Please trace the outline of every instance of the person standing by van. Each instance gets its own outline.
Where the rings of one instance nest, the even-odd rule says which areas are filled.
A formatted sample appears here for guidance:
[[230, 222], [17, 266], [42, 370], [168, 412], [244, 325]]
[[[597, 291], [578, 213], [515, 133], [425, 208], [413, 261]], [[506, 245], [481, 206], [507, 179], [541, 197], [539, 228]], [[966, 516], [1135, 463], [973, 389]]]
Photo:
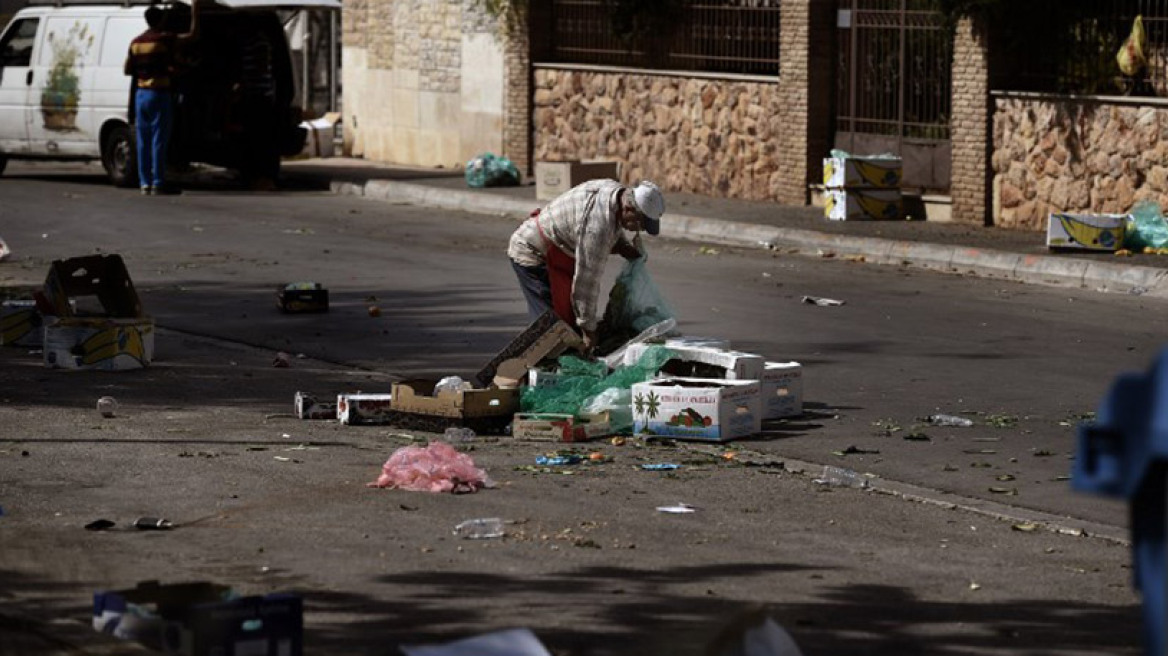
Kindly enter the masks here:
[[189, 30], [185, 33], [177, 35], [166, 30], [168, 12], [153, 4], [144, 12], [148, 28], [131, 42], [124, 68], [125, 74], [134, 77], [134, 103], [139, 181], [143, 195], [170, 194], [178, 192], [167, 185], [165, 179], [167, 149], [173, 115], [172, 80], [176, 67], [176, 51], [183, 43], [197, 39], [198, 33], [200, 0], [193, 0]]

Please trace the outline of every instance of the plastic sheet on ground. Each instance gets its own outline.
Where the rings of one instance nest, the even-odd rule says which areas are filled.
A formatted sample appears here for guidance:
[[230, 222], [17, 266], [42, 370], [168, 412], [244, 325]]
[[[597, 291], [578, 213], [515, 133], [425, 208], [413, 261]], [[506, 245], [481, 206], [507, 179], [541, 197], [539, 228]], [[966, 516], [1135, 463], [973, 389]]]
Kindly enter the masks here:
[[614, 433], [627, 432], [632, 429], [631, 395], [622, 392], [629, 392], [633, 384], [652, 379], [663, 364], [673, 356], [665, 346], [651, 346], [634, 365], [618, 367], [608, 374], [608, 368], [603, 362], [589, 362], [573, 356], [563, 356], [559, 359], [560, 367], [559, 378], [555, 385], [540, 388], [526, 387], [521, 392], [520, 404], [522, 412], [570, 414], [583, 418], [589, 411], [602, 406], [611, 412], [611, 425]]
[[485, 471], [476, 467], [470, 456], [459, 452], [447, 443], [436, 441], [425, 447], [411, 446], [402, 447], [395, 451], [383, 466], [382, 472], [377, 481], [366, 484], [370, 487], [393, 488], [415, 491], [469, 493], [492, 485]]

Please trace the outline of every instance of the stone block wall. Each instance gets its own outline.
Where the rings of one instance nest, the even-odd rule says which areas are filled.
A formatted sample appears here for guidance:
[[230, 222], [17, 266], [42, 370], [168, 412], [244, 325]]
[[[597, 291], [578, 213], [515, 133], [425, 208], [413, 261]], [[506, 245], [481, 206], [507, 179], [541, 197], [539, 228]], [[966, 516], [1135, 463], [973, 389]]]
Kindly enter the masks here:
[[383, 162], [428, 166], [462, 167], [469, 158], [484, 151], [501, 152], [503, 140], [504, 90], [504, 53], [495, 21], [472, 0], [343, 0], [342, 72], [345, 95], [345, 153]]
[[985, 35], [971, 19], [961, 19], [956, 29], [952, 70], [951, 134], [952, 150], [951, 181], [952, 217], [954, 221], [988, 226], [994, 222], [989, 212], [989, 150], [990, 130], [989, 101], [989, 66]]
[[1135, 103], [1113, 104], [1072, 99], [1003, 96], [995, 102], [992, 163], [995, 212], [1000, 226], [1044, 231], [1049, 212], [1127, 213], [1137, 201], [1148, 199], [1168, 208], [1168, 107]]
[[666, 189], [724, 197], [773, 201], [785, 175], [779, 168], [781, 135], [792, 130], [780, 122], [782, 100], [778, 83], [708, 79], [657, 74], [590, 71], [540, 67], [535, 70], [534, 86], [535, 160], [607, 159], [620, 161], [625, 183], [650, 178]]

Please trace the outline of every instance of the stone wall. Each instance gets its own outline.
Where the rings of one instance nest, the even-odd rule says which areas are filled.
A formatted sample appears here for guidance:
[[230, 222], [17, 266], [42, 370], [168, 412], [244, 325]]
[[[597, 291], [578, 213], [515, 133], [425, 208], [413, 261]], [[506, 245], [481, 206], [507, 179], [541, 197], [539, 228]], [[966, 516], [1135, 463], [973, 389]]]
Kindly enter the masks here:
[[994, 206], [998, 226], [1044, 231], [1049, 212], [1126, 213], [1139, 200], [1150, 199], [1168, 208], [1168, 107], [1136, 104], [1110, 104], [1072, 99], [1008, 97], [998, 98], [995, 104], [993, 143]]
[[989, 124], [989, 65], [985, 35], [970, 18], [960, 20], [955, 34], [952, 70], [951, 133], [952, 155], [950, 193], [952, 200], [952, 217], [954, 221], [982, 225], [990, 223], [988, 203]]
[[343, 0], [342, 70], [345, 99], [345, 149], [348, 154], [385, 162], [426, 166], [462, 167], [469, 158], [484, 151], [501, 152], [503, 139], [504, 91], [504, 51], [495, 22], [474, 0]]
[[622, 162], [624, 182], [650, 178], [666, 189], [724, 197], [773, 201], [782, 176], [777, 165], [779, 136], [783, 131], [778, 83], [693, 78], [665, 75], [572, 70], [537, 67], [534, 82], [535, 160], [611, 159]]

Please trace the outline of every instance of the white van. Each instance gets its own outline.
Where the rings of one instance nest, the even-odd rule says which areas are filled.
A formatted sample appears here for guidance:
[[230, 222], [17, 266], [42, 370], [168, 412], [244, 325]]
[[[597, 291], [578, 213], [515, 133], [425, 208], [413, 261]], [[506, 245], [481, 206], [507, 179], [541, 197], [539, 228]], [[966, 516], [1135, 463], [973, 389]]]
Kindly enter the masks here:
[[[19, 11], [0, 35], [0, 174], [9, 159], [100, 160], [114, 185], [137, 185], [136, 155], [132, 125], [132, 80], [122, 72], [130, 41], [146, 29], [144, 4], [63, 4], [58, 0], [53, 4], [34, 4]], [[246, 177], [276, 177], [281, 156], [299, 153], [305, 140], [299, 108], [294, 106], [295, 91], [288, 45], [277, 9], [298, 8], [341, 9], [341, 0], [220, 0], [200, 13], [200, 37], [188, 50], [183, 74], [175, 75], [175, 115], [168, 159], [172, 166], [201, 162], [238, 170]], [[244, 98], [248, 66], [255, 67], [256, 58], [245, 53], [258, 41], [271, 45], [262, 61], [268, 81], [260, 103]], [[183, 32], [189, 27], [190, 6], [176, 3], [167, 7], [170, 31]]]

